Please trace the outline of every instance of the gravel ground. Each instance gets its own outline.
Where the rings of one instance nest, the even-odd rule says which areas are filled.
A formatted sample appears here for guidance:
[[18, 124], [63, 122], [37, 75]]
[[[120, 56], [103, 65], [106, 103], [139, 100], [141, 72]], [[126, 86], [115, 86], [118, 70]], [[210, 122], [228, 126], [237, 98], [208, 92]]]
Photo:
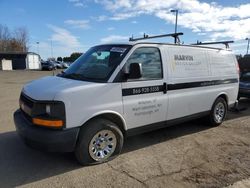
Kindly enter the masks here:
[[[0, 71], [0, 164], [0, 187], [11, 187], [15, 186], [28, 187], [165, 187], [233, 187], [250, 187], [250, 109], [236, 113], [229, 113], [226, 121], [221, 126], [213, 128], [206, 126], [203, 121], [198, 120], [152, 132], [128, 138], [125, 142], [125, 146], [121, 155], [115, 159], [107, 163], [99, 165], [84, 167], [80, 166], [76, 161], [72, 153], [47, 153], [34, 150], [25, 146], [16, 133], [12, 117], [13, 112], [18, 108], [18, 98], [23, 84], [31, 80], [47, 75], [52, 75], [52, 72], [42, 71]], [[243, 98], [240, 102], [241, 107], [250, 107], [250, 100]]]

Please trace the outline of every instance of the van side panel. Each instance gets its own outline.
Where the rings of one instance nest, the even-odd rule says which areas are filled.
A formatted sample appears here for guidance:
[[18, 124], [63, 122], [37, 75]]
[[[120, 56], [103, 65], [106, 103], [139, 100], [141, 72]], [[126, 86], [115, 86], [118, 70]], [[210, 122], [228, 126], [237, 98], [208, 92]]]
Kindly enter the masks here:
[[229, 78], [237, 75], [237, 71], [234, 59], [232, 54], [230, 51], [220, 50], [210, 50], [208, 49], [207, 51], [209, 59], [209, 61], [211, 72], [211, 77], [216, 78]]
[[[167, 120], [170, 120], [202, 112], [210, 111], [215, 100], [219, 95], [224, 94], [228, 97], [230, 103], [235, 102], [236, 98], [238, 79], [235, 64], [230, 53], [226, 51], [202, 48], [181, 46], [166, 46], [165, 50], [168, 55], [167, 61], [168, 69], [168, 91], [169, 103]], [[222, 69], [219, 71], [216, 69]]]
[[[233, 78], [239, 79], [239, 76], [237, 68], [237, 61], [235, 55], [231, 53], [233, 52], [222, 50], [208, 50], [209, 63], [210, 65], [211, 73], [210, 77], [214, 80], [224, 79], [225, 80]], [[219, 90], [220, 88], [222, 93], [223, 92], [227, 94], [228, 98], [228, 105], [230, 105], [234, 104], [237, 98], [238, 92], [239, 83], [235, 81], [235, 83], [220, 85]]]

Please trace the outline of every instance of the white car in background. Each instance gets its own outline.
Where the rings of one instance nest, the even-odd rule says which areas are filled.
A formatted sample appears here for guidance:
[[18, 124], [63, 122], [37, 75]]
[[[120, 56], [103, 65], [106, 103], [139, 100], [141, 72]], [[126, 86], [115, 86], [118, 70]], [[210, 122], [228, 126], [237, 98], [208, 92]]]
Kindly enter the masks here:
[[62, 62], [63, 68], [69, 68], [70, 64], [67, 62]]

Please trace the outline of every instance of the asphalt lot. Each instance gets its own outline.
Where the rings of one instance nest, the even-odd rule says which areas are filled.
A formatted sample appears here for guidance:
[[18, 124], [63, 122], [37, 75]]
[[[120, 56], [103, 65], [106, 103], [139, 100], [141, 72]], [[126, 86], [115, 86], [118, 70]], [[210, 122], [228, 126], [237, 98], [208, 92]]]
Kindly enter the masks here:
[[[230, 112], [226, 122], [220, 127], [212, 128], [205, 125], [204, 122], [198, 120], [152, 132], [132, 137], [126, 140], [123, 152], [119, 157], [107, 163], [99, 165], [84, 167], [80, 166], [76, 161], [72, 153], [47, 153], [34, 150], [25, 146], [16, 133], [12, 117], [13, 112], [18, 108], [18, 100], [22, 85], [31, 80], [47, 75], [52, 75], [52, 72], [42, 71], [12, 71], [6, 72], [0, 71], [0, 183], [0, 187], [11, 187], [15, 186], [32, 187], [223, 187], [235, 184], [231, 187], [246, 186], [250, 186], [249, 181], [245, 180], [250, 178], [250, 109], [237, 113]], [[243, 99], [239, 102], [241, 107], [250, 107], [250, 100]]]

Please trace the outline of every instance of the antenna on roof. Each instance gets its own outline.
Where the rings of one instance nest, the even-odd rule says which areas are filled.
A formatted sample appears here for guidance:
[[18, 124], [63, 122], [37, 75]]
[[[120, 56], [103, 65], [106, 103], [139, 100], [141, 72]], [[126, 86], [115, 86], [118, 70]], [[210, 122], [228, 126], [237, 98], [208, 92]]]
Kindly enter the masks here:
[[151, 36], [147, 35], [144, 33], [143, 37], [139, 38], [133, 38], [133, 34], [131, 38], [129, 38], [129, 41], [134, 41], [143, 40], [157, 38], [167, 37], [171, 37], [175, 38], [176, 43], [178, 43], [179, 45], [180, 41], [179, 36], [184, 34], [181, 32], [179, 33], [174, 33], [159, 35]]
[[211, 42], [203, 42], [205, 43], [197, 41], [197, 43], [193, 44], [190, 45], [204, 45], [219, 44], [224, 44], [227, 50], [229, 47], [229, 43], [234, 43], [234, 41], [225, 41]]

